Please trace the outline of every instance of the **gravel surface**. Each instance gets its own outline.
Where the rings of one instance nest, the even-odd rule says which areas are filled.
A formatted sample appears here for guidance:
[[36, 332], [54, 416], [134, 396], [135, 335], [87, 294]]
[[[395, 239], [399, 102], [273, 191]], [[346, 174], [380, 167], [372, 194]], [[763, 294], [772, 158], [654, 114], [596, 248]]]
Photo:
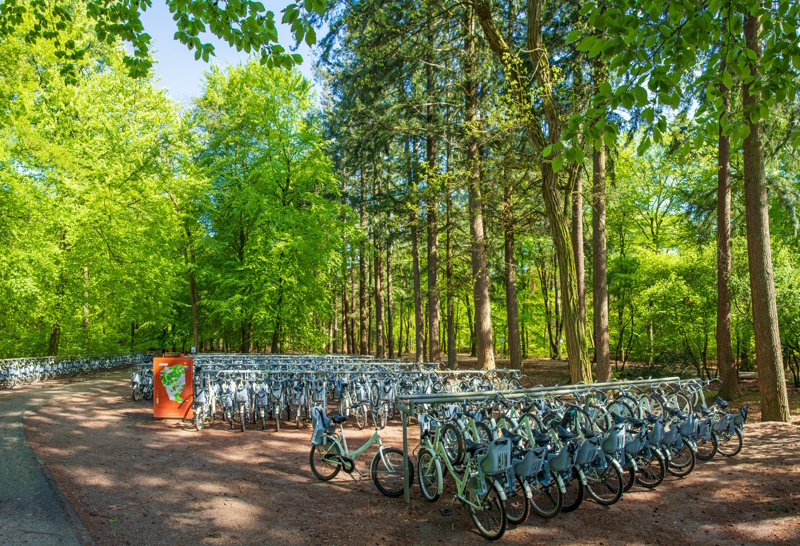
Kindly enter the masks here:
[[[85, 383], [85, 393], [72, 395], [68, 402], [47, 404], [24, 418], [28, 438], [98, 544], [378, 544], [484, 543], [465, 512], [456, 505], [451, 516], [442, 516], [442, 509], [451, 506], [448, 490], [437, 503], [427, 503], [414, 485], [411, 505], [380, 495], [370, 479], [341, 474], [329, 483], [315, 480], [308, 465], [310, 426], [307, 422], [298, 430], [288, 424], [278, 432], [253, 427], [242, 434], [218, 423], [197, 433], [187, 422], [153, 420], [151, 404], [132, 401], [124, 373], [115, 381]], [[800, 533], [800, 436], [795, 425], [747, 424], [745, 431], [745, 448], [732, 460], [720, 457], [699, 466], [684, 480], [669, 476], [655, 492], [635, 487], [617, 505], [607, 508], [586, 500], [579, 510], [547, 521], [532, 515], [526, 523], [509, 529], [501, 542], [512, 544], [797, 544]], [[396, 418], [383, 433], [384, 445], [402, 446], [402, 430]], [[352, 428], [346, 430], [351, 450], [373, 433]], [[365, 472], [374, 450], [357, 459], [358, 468]], [[416, 430], [411, 428], [410, 445], [416, 446]]]

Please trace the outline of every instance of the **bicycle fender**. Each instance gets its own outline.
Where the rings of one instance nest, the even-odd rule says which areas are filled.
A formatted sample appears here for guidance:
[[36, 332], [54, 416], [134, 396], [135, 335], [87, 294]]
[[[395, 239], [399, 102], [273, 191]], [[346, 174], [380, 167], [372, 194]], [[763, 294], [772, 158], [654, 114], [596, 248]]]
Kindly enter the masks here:
[[559, 488], [563, 495], [566, 493], [566, 486], [562, 478], [559, 474], [556, 474], [556, 480]]
[[503, 487], [499, 482], [498, 480], [493, 480], [493, 484], [492, 484], [494, 488], [498, 493], [502, 501], [506, 501], [507, 497]]
[[578, 468], [576, 468], [578, 474], [582, 485], [586, 486], [587, 484], [587, 479], [582, 469]]
[[623, 470], [621, 466], [618, 461], [614, 458], [611, 459], [611, 464], [617, 468], [620, 472], [621, 473], [623, 473]]
[[528, 482], [527, 481], [523, 481], [523, 486], [525, 493], [525, 494], [528, 499], [532, 499], [532, 493], [531, 488]]

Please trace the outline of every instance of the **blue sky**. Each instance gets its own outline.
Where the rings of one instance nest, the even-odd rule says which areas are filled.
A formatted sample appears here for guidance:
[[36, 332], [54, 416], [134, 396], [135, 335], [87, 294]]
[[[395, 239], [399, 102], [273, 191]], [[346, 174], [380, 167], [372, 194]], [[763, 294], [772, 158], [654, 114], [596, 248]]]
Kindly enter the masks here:
[[[222, 67], [228, 64], [236, 64], [246, 59], [248, 55], [243, 51], [238, 53], [235, 48], [211, 35], [200, 38], [205, 42], [214, 44], [216, 56], [210, 58], [208, 64], [201, 60], [195, 61], [194, 52], [173, 38], [177, 29], [166, 4], [163, 0], [155, 0], [150, 8], [142, 14], [142, 21], [145, 29], [150, 35], [152, 39], [151, 45], [154, 51], [153, 55], [156, 61], [155, 72], [158, 85], [167, 89], [174, 99], [184, 104], [189, 104], [191, 99], [200, 95], [205, 72], [212, 63]], [[282, 10], [290, 0], [267, 0], [262, 2], [267, 9], [274, 12], [281, 45], [288, 48], [295, 43], [288, 25], [280, 24]], [[311, 49], [304, 42], [297, 51], [304, 57], [300, 69], [307, 79], [314, 81], [313, 65], [315, 57]], [[317, 36], [321, 37], [324, 33], [318, 29]]]

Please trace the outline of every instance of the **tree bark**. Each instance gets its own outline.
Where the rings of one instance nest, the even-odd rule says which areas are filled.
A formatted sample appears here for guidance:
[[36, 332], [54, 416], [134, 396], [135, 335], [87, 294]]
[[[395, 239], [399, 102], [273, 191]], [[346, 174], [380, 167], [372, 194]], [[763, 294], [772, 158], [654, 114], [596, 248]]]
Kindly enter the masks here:
[[457, 345], [455, 332], [454, 309], [453, 257], [453, 235], [452, 202], [452, 192], [448, 186], [446, 199], [447, 215], [446, 242], [446, 273], [447, 295], [447, 337], [448, 367], [452, 369], [456, 369], [457, 357]]
[[360, 173], [360, 218], [361, 238], [359, 244], [359, 326], [360, 354], [367, 355], [367, 322], [366, 299], [366, 252], [364, 236], [365, 222], [365, 202], [366, 198], [365, 179], [362, 166]]
[[[436, 154], [434, 129], [435, 125], [435, 118], [433, 106], [435, 83], [433, 69], [433, 62], [427, 62], [426, 67], [426, 89], [427, 93], [426, 118], [426, 151], [428, 184], [426, 194], [427, 234], [427, 241], [428, 261], [427, 265], [428, 277], [428, 333], [429, 361], [438, 363], [441, 359], [439, 334], [440, 330], [440, 315], [438, 273], [438, 248], [437, 189], [435, 179], [436, 167]], [[429, 44], [432, 48], [433, 34], [428, 34]]]
[[383, 250], [379, 241], [376, 249], [375, 266], [375, 305], [376, 327], [376, 356], [379, 358], [385, 358], [385, 348], [383, 339], [384, 335], [384, 304], [382, 288], [383, 267], [382, 258]]
[[467, 33], [464, 44], [465, 108], [465, 121], [467, 132], [467, 158], [469, 177], [469, 203], [472, 271], [473, 275], [473, 297], [475, 306], [476, 352], [479, 367], [483, 369], [495, 369], [495, 364], [492, 337], [492, 329], [489, 290], [489, 282], [482, 210], [481, 179], [481, 169], [479, 147], [476, 133], [478, 120], [477, 109], [477, 89], [475, 57], [474, 28], [475, 23], [472, 11], [468, 9], [466, 25]]
[[607, 285], [607, 267], [605, 187], [605, 145], [593, 147], [593, 175], [592, 212], [593, 250], [592, 254], [593, 264], [593, 317], [595, 336], [595, 360], [597, 364], [597, 379], [601, 382], [608, 382], [611, 378], [610, 350], [609, 345], [609, 325]]
[[386, 247], [386, 289], [387, 311], [387, 321], [386, 325], [387, 333], [387, 338], [388, 358], [394, 358], [394, 339], [393, 318], [394, 320], [393, 305], [392, 276], [391, 267], [391, 240], [388, 240]]
[[585, 330], [586, 324], [585, 280], [584, 236], [583, 235], [583, 212], [582, 189], [582, 168], [578, 167], [574, 171], [573, 191], [572, 196], [571, 238], [576, 266], [577, 291], [578, 297], [580, 318]]
[[[752, 118], [761, 99], [761, 90], [751, 92], [752, 82], [743, 84], [742, 96], [743, 110], [750, 132], [743, 142], [744, 190], [748, 259], [757, 370], [761, 401], [762, 421], [791, 422], [782, 357], [772, 262], [771, 257], [768, 196], [764, 171], [764, 160], [762, 147], [763, 129], [761, 120], [754, 122]], [[744, 21], [745, 46], [756, 53], [756, 59], [749, 62], [750, 74], [759, 80], [759, 66], [762, 53], [761, 44], [758, 38], [761, 28], [760, 17], [746, 13]]]
[[[723, 134], [722, 122], [720, 123], [718, 149], [717, 234], [717, 313], [716, 326], [717, 364], [722, 386], [719, 394], [726, 399], [733, 399], [741, 395], [736, 364], [733, 353], [731, 338], [731, 305], [728, 281], [731, 273], [731, 177], [730, 154], [730, 137]], [[728, 117], [730, 113], [730, 90], [720, 83], [723, 102], [723, 116]]]
[[[422, 340], [424, 329], [422, 310], [421, 289], [419, 248], [417, 223], [418, 207], [417, 187], [416, 178], [410, 164], [409, 169], [409, 182], [412, 201], [412, 208], [409, 219], [410, 225], [410, 232], [412, 241], [412, 261], [414, 292], [415, 345], [415, 358], [417, 362], [422, 362], [424, 358], [423, 345]], [[412, 166], [414, 161], [417, 156], [417, 148], [415, 139], [413, 146], [413, 157], [411, 161]]]
[[504, 216], [504, 273], [507, 317], [509, 357], [511, 368], [520, 368], [522, 363], [522, 356], [519, 323], [516, 282], [514, 221], [512, 199], [513, 188], [511, 182], [507, 181], [504, 190], [504, 202], [503, 206]]

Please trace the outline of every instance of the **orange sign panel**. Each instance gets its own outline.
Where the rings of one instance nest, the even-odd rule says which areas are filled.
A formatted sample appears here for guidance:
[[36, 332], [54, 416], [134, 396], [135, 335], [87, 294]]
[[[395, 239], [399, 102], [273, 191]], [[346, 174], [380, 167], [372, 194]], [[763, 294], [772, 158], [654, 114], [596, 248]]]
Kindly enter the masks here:
[[154, 418], [166, 418], [189, 419], [193, 418], [192, 404], [193, 400], [193, 387], [192, 378], [193, 374], [192, 357], [157, 357], [153, 359], [153, 369], [154, 391], [153, 395], [154, 411]]

